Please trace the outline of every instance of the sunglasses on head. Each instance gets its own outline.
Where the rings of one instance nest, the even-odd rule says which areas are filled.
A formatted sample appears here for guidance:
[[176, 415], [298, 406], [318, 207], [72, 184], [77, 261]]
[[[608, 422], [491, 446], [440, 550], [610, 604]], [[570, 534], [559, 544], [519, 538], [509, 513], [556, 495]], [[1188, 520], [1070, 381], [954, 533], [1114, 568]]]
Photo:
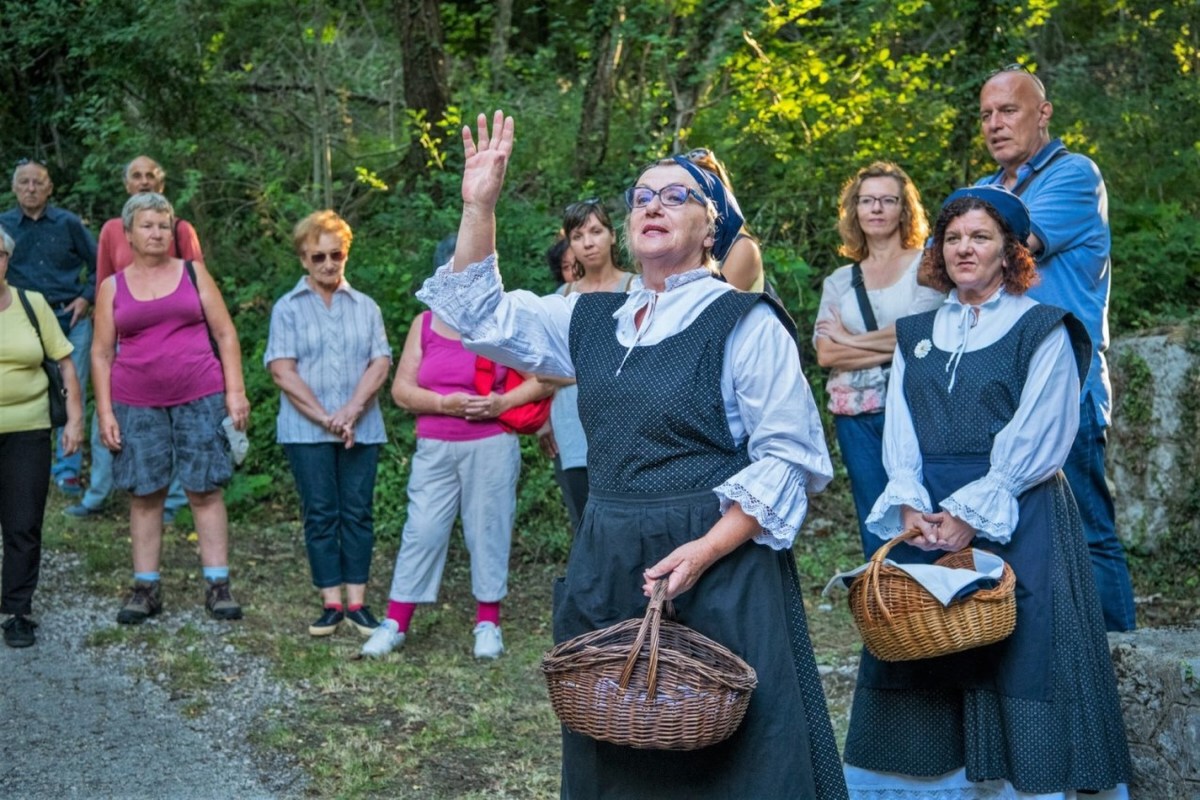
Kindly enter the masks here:
[[594, 209], [603, 205], [601, 198], [596, 197], [586, 199], [571, 203], [565, 207], [564, 212], [568, 215], [573, 215], [585, 210]]
[[1017, 72], [1026, 74], [1031, 78], [1044, 93], [1045, 89], [1044, 85], [1039, 77], [1027, 66], [1023, 64], [1014, 62], [993, 70], [989, 72], [985, 80], [985, 83], [998, 75], [1008, 72]]
[[313, 265], [320, 265], [325, 263], [327, 256], [333, 263], [342, 263], [346, 258], [346, 252], [339, 250], [328, 252], [313, 252], [308, 254], [308, 258]]

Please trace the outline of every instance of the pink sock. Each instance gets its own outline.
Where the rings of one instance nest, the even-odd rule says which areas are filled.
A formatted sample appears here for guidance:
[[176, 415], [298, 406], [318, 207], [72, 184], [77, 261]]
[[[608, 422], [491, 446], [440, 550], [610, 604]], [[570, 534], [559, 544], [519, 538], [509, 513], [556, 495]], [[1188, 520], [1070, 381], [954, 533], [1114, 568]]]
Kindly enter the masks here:
[[360, 604], [347, 604], [346, 610], [349, 612], [354, 612], [358, 611], [362, 609], [364, 604], [358, 603]]
[[334, 610], [339, 612], [343, 610], [343, 606], [341, 603], [333, 602], [324, 602], [324, 608]]
[[477, 602], [477, 623], [484, 622], [490, 622], [498, 626], [500, 622], [500, 602]]
[[411, 603], [398, 602], [389, 600], [386, 617], [393, 620], [397, 623], [399, 632], [406, 633], [410, 624], [417, 604]]

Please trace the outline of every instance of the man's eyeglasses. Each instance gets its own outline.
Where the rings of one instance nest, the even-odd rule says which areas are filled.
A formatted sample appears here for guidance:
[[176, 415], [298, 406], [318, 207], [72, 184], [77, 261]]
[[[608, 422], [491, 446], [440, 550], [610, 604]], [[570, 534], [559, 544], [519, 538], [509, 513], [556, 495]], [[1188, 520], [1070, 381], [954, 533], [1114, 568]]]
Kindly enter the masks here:
[[320, 265], [325, 263], [327, 256], [333, 263], [341, 263], [346, 259], [347, 255], [344, 251], [336, 250], [328, 253], [322, 252], [314, 252], [308, 254], [308, 258], [311, 263], [315, 265]]
[[900, 205], [901, 198], [893, 195], [876, 196], [866, 195], [858, 195], [856, 201], [858, 207], [865, 209], [873, 208], [877, 202], [885, 209], [892, 209]]
[[1001, 73], [1010, 72], [1019, 72], [1028, 75], [1037, 85], [1043, 94], [1045, 93], [1045, 88], [1040, 78], [1024, 64], [1014, 62], [992, 71], [988, 73], [985, 83]]
[[15, 166], [18, 167], [24, 166], [30, 164], [35, 164], [46, 168], [46, 162], [40, 159], [26, 158], [22, 158], [16, 161]]
[[992, 77], [1003, 72], [1023, 72], [1032, 74], [1028, 68], [1028, 67], [1023, 64], [1014, 62], [994, 70], [989, 73], [988, 77]]
[[703, 206], [706, 202], [705, 198], [696, 190], [681, 184], [668, 184], [657, 191], [645, 186], [637, 186], [627, 189], [625, 193], [625, 202], [630, 209], [639, 209], [644, 208], [650, 204], [657, 195], [664, 207], [676, 207], [684, 205], [691, 197]]

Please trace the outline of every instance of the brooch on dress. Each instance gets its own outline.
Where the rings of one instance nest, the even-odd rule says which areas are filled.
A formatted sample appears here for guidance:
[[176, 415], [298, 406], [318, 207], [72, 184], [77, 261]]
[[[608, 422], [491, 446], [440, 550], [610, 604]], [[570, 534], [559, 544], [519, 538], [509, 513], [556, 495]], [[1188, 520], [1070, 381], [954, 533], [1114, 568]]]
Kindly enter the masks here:
[[918, 342], [915, 346], [913, 351], [916, 358], [920, 359], [926, 357], [930, 352], [932, 348], [932, 343], [930, 339], [926, 338]]

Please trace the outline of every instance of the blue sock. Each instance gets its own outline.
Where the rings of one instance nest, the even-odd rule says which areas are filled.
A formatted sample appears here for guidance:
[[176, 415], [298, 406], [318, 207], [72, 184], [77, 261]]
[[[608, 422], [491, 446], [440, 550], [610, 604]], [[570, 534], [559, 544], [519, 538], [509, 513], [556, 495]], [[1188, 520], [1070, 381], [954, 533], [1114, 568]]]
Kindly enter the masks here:
[[160, 573], [156, 571], [154, 572], [138, 572], [134, 571], [134, 580], [142, 582], [159, 582], [160, 578]]
[[228, 580], [229, 574], [229, 568], [226, 566], [217, 566], [213, 567], [203, 567], [203, 575], [206, 580], [214, 582], [218, 582]]

